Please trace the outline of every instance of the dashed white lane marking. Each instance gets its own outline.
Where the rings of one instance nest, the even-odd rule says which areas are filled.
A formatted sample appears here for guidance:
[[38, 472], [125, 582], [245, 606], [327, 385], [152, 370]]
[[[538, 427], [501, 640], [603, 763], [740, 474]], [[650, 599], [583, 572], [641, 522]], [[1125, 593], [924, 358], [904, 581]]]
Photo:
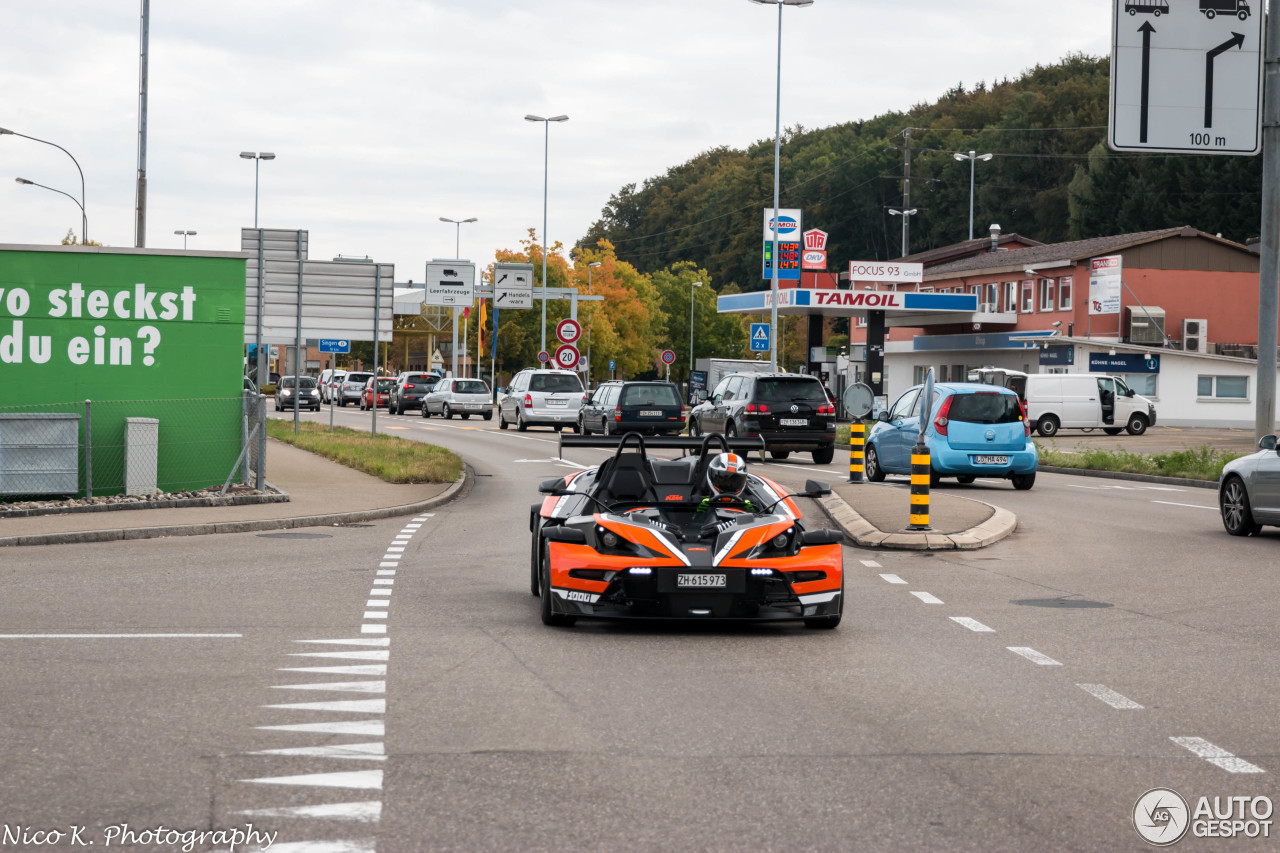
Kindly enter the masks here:
[[994, 629], [978, 621], [968, 617], [952, 616], [950, 619], [974, 632], [994, 632]]
[[215, 638], [226, 639], [243, 637], [238, 633], [140, 633], [128, 634], [124, 633], [116, 634], [72, 634], [0, 634], [0, 639], [172, 639]]
[[390, 596], [392, 592], [392, 589], [380, 588], [376, 588], [369, 591], [369, 595], [374, 596]]
[[364, 606], [367, 608], [373, 607], [374, 608], [385, 608], [389, 607], [390, 602], [386, 600], [375, 600], [371, 599], [366, 601]]
[[1176, 506], [1183, 507], [1203, 509], [1214, 511], [1218, 511], [1218, 507], [1166, 501], [1153, 500], [1152, 503]]
[[372, 737], [385, 737], [385, 726], [382, 720], [367, 720], [365, 721], [356, 721], [260, 726], [254, 728], [262, 730], [285, 731], [319, 734], [333, 734]]
[[380, 624], [370, 624], [366, 623], [361, 626], [361, 632], [368, 634], [383, 634], [387, 633], [387, 626]]
[[[237, 814], [255, 817], [285, 817], [316, 818], [336, 820], [348, 820], [364, 822], [375, 822], [379, 820], [381, 812], [381, 801], [369, 801], [367, 802], [339, 803], [307, 806], [239, 811]], [[275, 850], [281, 849], [281, 845], [274, 845]]]
[[325, 652], [295, 653], [290, 653], [289, 656], [313, 657], [335, 659], [358, 660], [375, 660], [388, 661], [390, 652], [386, 650], [372, 650], [370, 651], [347, 651]]
[[247, 753], [251, 755], [271, 755], [368, 760], [382, 761], [386, 759], [382, 742], [365, 743], [263, 750]]
[[389, 618], [388, 612], [383, 611], [365, 611], [362, 615], [363, 619], [385, 620]]
[[388, 554], [397, 553], [403, 553], [406, 549], [403, 547], [395, 546], [391, 546], [386, 549]]
[[395, 568], [381, 568], [376, 571], [377, 576], [393, 576], [397, 573]]
[[905, 585], [907, 582], [895, 574], [881, 574], [880, 577], [887, 582], [893, 584], [901, 584]]
[[262, 784], [300, 785], [374, 790], [382, 788], [383, 774], [382, 770], [365, 770], [357, 771], [312, 774], [240, 780], [246, 782]]
[[368, 676], [381, 675], [386, 675], [387, 668], [386, 664], [369, 664], [367, 665], [348, 665], [304, 667], [278, 668], [278, 671], [311, 673], [335, 675], [364, 675]]
[[394, 584], [394, 580], [387, 578], [375, 578], [373, 581], [373, 585], [378, 586], [390, 586]]
[[870, 568], [881, 568], [882, 566], [877, 561], [871, 560], [860, 560], [860, 563], [864, 566]]
[[390, 638], [353, 638], [351, 639], [333, 639], [311, 640], [300, 640], [295, 642], [302, 643], [329, 644], [367, 646], [389, 646], [390, 642]]
[[324, 702], [276, 704], [261, 706], [267, 708], [289, 710], [308, 710], [347, 713], [385, 713], [386, 709], [385, 699], [370, 699], [366, 700], [351, 700]]
[[361, 839], [359, 840], [324, 841], [311, 841], [280, 843], [273, 844], [270, 849], [275, 853], [376, 853], [376, 839]]
[[1170, 737], [1172, 741], [1212, 764], [1232, 773], [1265, 773], [1263, 769], [1237, 757], [1224, 749], [1218, 747], [1199, 737]]
[[1082, 684], [1076, 685], [1113, 708], [1123, 710], [1134, 710], [1143, 709], [1142, 705], [1131, 700], [1119, 693], [1101, 684]]
[[275, 685], [272, 689], [315, 690], [325, 690], [341, 692], [370, 693], [386, 693], [386, 680], [370, 680], [369, 681], [329, 682], [283, 685]]
[[1039, 665], [1048, 665], [1059, 666], [1063, 664], [1029, 647], [1006, 647], [1011, 651]]
[[916, 597], [925, 604], [943, 604], [944, 602], [926, 591], [912, 591], [910, 594]]

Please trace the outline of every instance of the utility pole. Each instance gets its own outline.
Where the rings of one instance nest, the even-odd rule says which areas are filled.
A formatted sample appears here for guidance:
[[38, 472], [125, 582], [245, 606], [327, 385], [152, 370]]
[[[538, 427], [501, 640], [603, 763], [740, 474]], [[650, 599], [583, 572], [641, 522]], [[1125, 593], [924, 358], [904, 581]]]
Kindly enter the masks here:
[[146, 201], [147, 181], [146, 176], [148, 76], [149, 34], [149, 0], [141, 0], [140, 53], [138, 164], [136, 200], [135, 248], [144, 248], [146, 241]]
[[1277, 323], [1280, 298], [1280, 187], [1276, 186], [1280, 178], [1280, 15], [1273, 9], [1266, 19], [1265, 66], [1264, 76], [1262, 238], [1260, 265], [1257, 375], [1257, 406], [1255, 416], [1255, 440], [1275, 432], [1277, 361]]
[[911, 128], [907, 127], [904, 132], [905, 136], [905, 152], [902, 213], [902, 257], [906, 257], [909, 252], [909, 211], [911, 210], [910, 197], [911, 161]]

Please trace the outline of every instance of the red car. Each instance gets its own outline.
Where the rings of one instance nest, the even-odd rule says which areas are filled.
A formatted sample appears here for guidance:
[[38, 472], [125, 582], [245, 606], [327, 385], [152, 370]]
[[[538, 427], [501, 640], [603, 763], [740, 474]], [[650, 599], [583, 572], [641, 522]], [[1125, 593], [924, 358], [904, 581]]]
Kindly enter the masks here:
[[395, 386], [395, 380], [391, 378], [370, 378], [366, 383], [361, 395], [360, 404], [360, 410], [372, 409], [374, 405], [374, 385], [376, 382], [376, 406], [389, 409], [390, 396]]

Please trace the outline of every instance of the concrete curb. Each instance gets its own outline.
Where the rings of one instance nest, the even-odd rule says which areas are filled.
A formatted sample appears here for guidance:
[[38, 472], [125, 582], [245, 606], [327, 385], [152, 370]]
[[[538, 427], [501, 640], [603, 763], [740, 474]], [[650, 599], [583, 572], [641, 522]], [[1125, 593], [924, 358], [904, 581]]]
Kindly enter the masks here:
[[947, 534], [923, 532], [905, 532], [887, 533], [879, 530], [854, 510], [841, 496], [834, 492], [829, 496], [818, 501], [828, 516], [855, 545], [871, 548], [912, 550], [976, 550], [993, 544], [1012, 534], [1017, 526], [1017, 517], [1010, 511], [977, 501], [993, 510], [993, 515], [981, 524], [962, 532]]
[[1075, 475], [1089, 477], [1115, 479], [1142, 482], [1149, 482], [1167, 485], [1184, 486], [1211, 489], [1216, 490], [1219, 485], [1217, 481], [1210, 481], [1194, 479], [1109, 471], [1040, 465], [1037, 471], [1049, 473]]
[[151, 499], [117, 503], [47, 507], [31, 509], [0, 511], [0, 518], [27, 518], [52, 515], [89, 514], [106, 512], [158, 509], [192, 508], [253, 505], [267, 503], [289, 502], [288, 494], [268, 483], [274, 493], [255, 495], [230, 495], [219, 497], [190, 498], [171, 500], [157, 500]]
[[244, 521], [70, 532], [51, 534], [38, 534], [0, 538], [0, 547], [87, 543], [229, 533], [240, 533], [364, 522], [423, 512], [440, 506], [466, 494], [474, 482], [474, 471], [469, 465], [465, 465], [462, 474], [446, 491], [434, 497], [411, 504], [373, 509], [311, 516]]

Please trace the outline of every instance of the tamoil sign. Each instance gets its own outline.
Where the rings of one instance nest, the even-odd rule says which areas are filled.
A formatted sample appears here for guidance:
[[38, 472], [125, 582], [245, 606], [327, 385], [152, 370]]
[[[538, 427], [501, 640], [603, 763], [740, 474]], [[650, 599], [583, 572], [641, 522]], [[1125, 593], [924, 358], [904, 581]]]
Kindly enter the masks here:
[[801, 265], [801, 233], [802, 211], [798, 209], [779, 209], [776, 221], [773, 208], [765, 208], [763, 214], [763, 278], [772, 280], [773, 274], [773, 256], [775, 233], [777, 241], [777, 279], [782, 280], [799, 280]]

